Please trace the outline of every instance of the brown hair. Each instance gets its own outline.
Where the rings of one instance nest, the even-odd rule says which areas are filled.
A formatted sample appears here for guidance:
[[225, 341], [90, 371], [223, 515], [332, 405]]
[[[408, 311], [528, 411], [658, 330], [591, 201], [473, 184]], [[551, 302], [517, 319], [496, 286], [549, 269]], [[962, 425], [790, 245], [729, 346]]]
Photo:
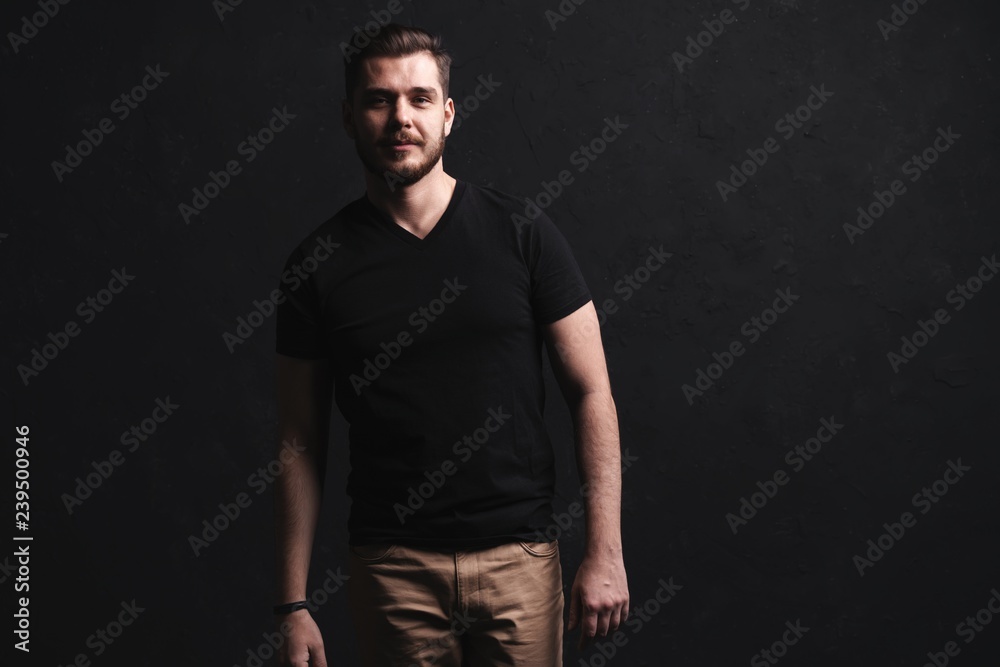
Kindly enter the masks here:
[[451, 56], [442, 46], [442, 38], [419, 28], [393, 23], [388, 23], [380, 28], [373, 37], [366, 33], [356, 33], [352, 41], [352, 46], [367, 37], [369, 41], [362, 47], [351, 49], [353, 56], [345, 51], [344, 65], [345, 69], [345, 90], [348, 102], [352, 100], [353, 94], [359, 83], [360, 67], [364, 60], [381, 56], [399, 57], [427, 51], [435, 60], [438, 68], [444, 101], [448, 98]]

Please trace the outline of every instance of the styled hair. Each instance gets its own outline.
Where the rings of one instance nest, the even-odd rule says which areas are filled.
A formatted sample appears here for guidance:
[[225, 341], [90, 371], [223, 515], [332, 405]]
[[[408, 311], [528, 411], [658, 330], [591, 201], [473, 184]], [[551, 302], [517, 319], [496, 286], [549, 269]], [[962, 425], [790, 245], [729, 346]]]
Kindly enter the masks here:
[[436, 61], [444, 100], [448, 98], [452, 56], [443, 48], [441, 37], [430, 33], [420, 28], [393, 23], [387, 23], [373, 37], [365, 33], [357, 33], [351, 44], [358, 42], [361, 36], [368, 37], [367, 44], [357, 49], [351, 49], [351, 54], [345, 52], [344, 62], [345, 70], [345, 90], [349, 103], [352, 99], [359, 82], [361, 63], [368, 59], [384, 56], [400, 57], [428, 51]]

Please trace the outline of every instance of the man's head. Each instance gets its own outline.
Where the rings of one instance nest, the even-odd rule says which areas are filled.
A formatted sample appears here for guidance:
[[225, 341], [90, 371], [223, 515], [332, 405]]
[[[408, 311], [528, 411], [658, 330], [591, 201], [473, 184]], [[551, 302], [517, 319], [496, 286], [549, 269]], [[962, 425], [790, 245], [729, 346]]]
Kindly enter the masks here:
[[390, 23], [383, 27], [360, 52], [345, 56], [345, 92], [347, 96], [343, 103], [343, 122], [348, 135], [354, 140], [357, 152], [367, 170], [391, 183], [407, 185], [417, 182], [438, 165], [454, 118], [454, 103], [448, 96], [451, 56], [442, 48], [440, 38], [417, 28]]

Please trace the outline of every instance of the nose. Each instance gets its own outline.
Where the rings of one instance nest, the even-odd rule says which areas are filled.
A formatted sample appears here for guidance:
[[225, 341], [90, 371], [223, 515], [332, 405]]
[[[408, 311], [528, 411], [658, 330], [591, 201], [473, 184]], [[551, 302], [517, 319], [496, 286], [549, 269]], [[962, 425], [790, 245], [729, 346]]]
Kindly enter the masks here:
[[411, 116], [411, 109], [408, 102], [404, 96], [399, 96], [393, 108], [391, 119], [394, 124], [403, 127], [409, 127], [412, 121]]

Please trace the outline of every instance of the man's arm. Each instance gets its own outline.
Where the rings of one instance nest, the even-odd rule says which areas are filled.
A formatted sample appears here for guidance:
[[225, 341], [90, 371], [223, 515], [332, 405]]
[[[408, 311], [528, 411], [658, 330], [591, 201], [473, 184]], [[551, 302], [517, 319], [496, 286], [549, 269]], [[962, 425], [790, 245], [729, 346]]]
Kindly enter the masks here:
[[[279, 459], [285, 463], [283, 471], [276, 479], [274, 490], [276, 533], [277, 594], [276, 604], [305, 600], [310, 557], [323, 494], [332, 392], [332, 383], [328, 360], [301, 359], [278, 354], [276, 362], [276, 383], [279, 426]], [[311, 655], [313, 665], [325, 665], [322, 640], [308, 610], [299, 610], [278, 618], [279, 623], [289, 622], [289, 639], [282, 664], [305, 666]]]
[[629, 607], [629, 597], [623, 561], [620, 522], [621, 485], [621, 456], [616, 407], [612, 396], [596, 310], [591, 301], [573, 313], [544, 327], [543, 332], [554, 374], [571, 411], [574, 422], [578, 469], [586, 490], [586, 535], [585, 556], [574, 583], [570, 606], [569, 630], [581, 622], [580, 647], [594, 635], [605, 636], [625, 622]]

